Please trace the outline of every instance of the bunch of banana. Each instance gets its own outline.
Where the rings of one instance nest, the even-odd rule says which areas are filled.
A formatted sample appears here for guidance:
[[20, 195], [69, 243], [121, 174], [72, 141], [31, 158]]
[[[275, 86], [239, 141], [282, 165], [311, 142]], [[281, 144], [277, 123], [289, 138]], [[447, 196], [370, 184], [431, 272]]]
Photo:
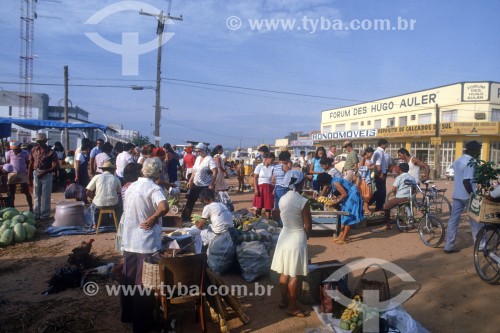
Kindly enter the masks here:
[[253, 217], [245, 221], [243, 221], [243, 224], [249, 224], [257, 221], [260, 220], [260, 217]]
[[359, 313], [361, 310], [361, 300], [360, 298], [357, 294], [348, 306], [344, 311], [341, 317], [342, 320], [350, 320], [354, 317], [358, 317]]
[[317, 199], [317, 201], [324, 204], [328, 206], [332, 206], [336, 203], [335, 202], [332, 198], [330, 198], [323, 196], [319, 196]]
[[363, 322], [362, 313], [362, 307], [361, 300], [360, 296], [356, 295], [349, 305], [344, 311], [341, 316], [341, 320], [340, 327], [345, 330], [352, 330], [363, 324], [361, 323]]

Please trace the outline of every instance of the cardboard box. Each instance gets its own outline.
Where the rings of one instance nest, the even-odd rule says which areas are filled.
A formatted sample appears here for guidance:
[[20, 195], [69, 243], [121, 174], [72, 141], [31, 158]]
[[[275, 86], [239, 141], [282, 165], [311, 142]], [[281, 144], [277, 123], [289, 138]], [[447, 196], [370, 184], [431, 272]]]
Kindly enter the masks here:
[[475, 194], [471, 194], [469, 201], [468, 208], [468, 215], [475, 220], [482, 223], [500, 223], [500, 202], [493, 202], [485, 198]]

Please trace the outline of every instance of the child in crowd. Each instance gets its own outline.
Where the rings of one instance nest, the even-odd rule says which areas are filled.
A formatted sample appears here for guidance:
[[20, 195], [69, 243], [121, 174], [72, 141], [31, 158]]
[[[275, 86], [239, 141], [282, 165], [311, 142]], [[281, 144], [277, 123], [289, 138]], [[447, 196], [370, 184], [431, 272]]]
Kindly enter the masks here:
[[415, 182], [414, 178], [408, 174], [409, 168], [409, 164], [405, 163], [399, 163], [399, 169], [401, 173], [395, 180], [392, 187], [392, 191], [396, 197], [386, 202], [383, 207], [385, 215], [386, 228], [387, 230], [391, 229], [390, 220], [390, 210], [395, 207], [402, 203], [409, 201], [410, 197], [410, 193], [411, 185], [405, 184], [405, 180], [411, 180]]
[[238, 181], [238, 191], [236, 192], [244, 192], [245, 186], [244, 182], [245, 176], [244, 160], [239, 160], [241, 161], [237, 161], [236, 169], [236, 173]]

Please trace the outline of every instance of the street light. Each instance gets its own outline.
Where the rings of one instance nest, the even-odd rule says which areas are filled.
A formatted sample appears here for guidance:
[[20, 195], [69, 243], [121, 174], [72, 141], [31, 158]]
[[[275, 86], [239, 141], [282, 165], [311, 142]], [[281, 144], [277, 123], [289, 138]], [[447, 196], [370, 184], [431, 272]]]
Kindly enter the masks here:
[[[182, 16], [180, 17], [172, 17], [169, 13], [165, 16], [162, 10], [159, 14], [154, 14], [145, 12], [141, 10], [138, 14], [154, 17], [158, 22], [157, 30], [158, 40], [157, 68], [156, 90], [155, 109], [154, 137], [154, 142], [157, 147], [160, 145], [160, 129], [161, 111], [160, 98], [161, 76], [161, 68], [162, 42], [163, 33], [166, 20], [169, 19], [181, 21], [183, 20]], [[140, 90], [139, 88], [134, 90]]]

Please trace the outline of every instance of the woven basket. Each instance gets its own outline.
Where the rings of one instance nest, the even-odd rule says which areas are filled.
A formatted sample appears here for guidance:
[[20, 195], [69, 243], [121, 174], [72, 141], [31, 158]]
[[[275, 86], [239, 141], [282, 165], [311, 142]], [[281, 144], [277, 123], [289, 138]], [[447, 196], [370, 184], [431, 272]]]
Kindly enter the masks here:
[[146, 258], [143, 262], [142, 279], [142, 283], [144, 287], [152, 289], [156, 289], [160, 286], [161, 282], [160, 283], [159, 263], [158, 259], [152, 256]]

